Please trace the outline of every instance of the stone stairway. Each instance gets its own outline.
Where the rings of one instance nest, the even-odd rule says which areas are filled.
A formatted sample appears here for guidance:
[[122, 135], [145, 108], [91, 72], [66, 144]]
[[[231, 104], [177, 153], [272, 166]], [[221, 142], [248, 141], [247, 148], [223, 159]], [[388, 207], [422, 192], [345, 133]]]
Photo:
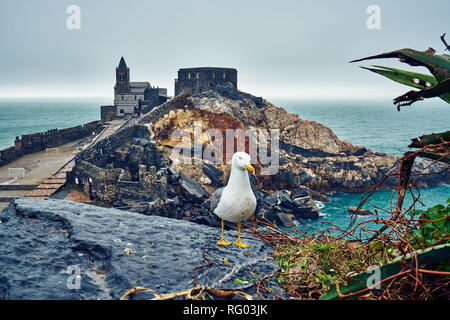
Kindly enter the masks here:
[[[67, 181], [66, 177], [68, 172], [71, 172], [75, 164], [74, 158], [72, 158], [64, 165], [54, 174], [36, 187], [36, 188], [29, 192], [25, 196], [26, 198], [43, 199], [47, 199], [59, 190]], [[114, 120], [100, 133], [88, 144], [82, 147], [80, 151], [83, 150], [114, 133], [127, 123], [127, 121], [121, 120]]]
[[72, 159], [56, 172], [56, 173], [39, 185], [34, 189], [25, 195], [26, 198], [42, 199], [46, 199], [58, 191], [66, 182], [66, 177], [67, 173], [73, 169], [75, 163], [74, 159]]

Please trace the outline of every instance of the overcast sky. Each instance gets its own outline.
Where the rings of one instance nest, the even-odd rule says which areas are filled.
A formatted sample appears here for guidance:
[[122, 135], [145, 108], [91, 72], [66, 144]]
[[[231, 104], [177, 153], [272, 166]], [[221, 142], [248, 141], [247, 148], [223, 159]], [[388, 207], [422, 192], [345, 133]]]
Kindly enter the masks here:
[[[238, 85], [240, 90], [268, 98], [318, 97], [322, 98], [383, 96], [392, 97], [404, 93], [406, 88], [377, 75], [358, 68], [358, 64], [348, 64], [350, 60], [406, 47], [424, 50], [431, 46], [443, 54], [443, 46], [439, 38], [446, 31], [450, 42], [450, 1], [374, 0], [310, 1], [220, 0], [161, 1], [141, 0], [118, 1], [104, 0], [1, 0], [0, 5], [0, 96], [103, 96], [112, 98], [116, 66], [123, 55], [130, 69], [131, 81], [148, 81], [154, 86], [167, 87], [171, 96], [178, 69], [184, 67], [211, 66], [233, 67], [238, 69]], [[365, 12], [369, 5], [377, 5], [381, 11], [381, 30], [368, 30], [366, 23], [370, 15]], [[66, 23], [70, 15], [66, 13], [68, 5], [78, 5], [81, 11], [81, 29], [68, 30]], [[374, 64], [400, 66], [396, 61], [382, 60]], [[427, 72], [423, 67], [413, 70]], [[407, 64], [401, 68], [412, 69]]]

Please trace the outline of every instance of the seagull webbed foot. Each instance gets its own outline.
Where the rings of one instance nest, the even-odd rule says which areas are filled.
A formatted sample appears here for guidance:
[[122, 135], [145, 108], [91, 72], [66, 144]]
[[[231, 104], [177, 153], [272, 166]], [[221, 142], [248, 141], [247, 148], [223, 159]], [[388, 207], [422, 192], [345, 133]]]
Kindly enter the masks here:
[[246, 249], [244, 248], [248, 248], [250, 247], [249, 245], [242, 242], [240, 238], [242, 223], [240, 222], [238, 222], [238, 236], [236, 242], [234, 244], [237, 246]]
[[217, 246], [218, 245], [228, 246], [231, 245], [231, 242], [225, 240], [224, 237], [224, 220], [222, 220], [221, 223], [221, 239], [217, 242]]
[[234, 244], [239, 247], [242, 248], [249, 248], [250, 246], [248, 244], [244, 243], [239, 239], [237, 239], [237, 240]]
[[217, 245], [227, 246], [231, 245], [231, 242], [227, 241], [223, 238], [221, 238], [217, 243]]

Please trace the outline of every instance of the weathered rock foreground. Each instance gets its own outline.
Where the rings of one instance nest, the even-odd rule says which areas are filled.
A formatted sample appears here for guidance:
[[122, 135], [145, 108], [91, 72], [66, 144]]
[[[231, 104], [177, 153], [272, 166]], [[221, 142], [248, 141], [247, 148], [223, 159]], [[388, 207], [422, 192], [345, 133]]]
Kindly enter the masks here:
[[[203, 251], [213, 264], [197, 271], [198, 284], [224, 288], [237, 287], [233, 279], [244, 276], [255, 279], [271, 273], [275, 268], [270, 249], [257, 239], [244, 233], [241, 238], [252, 248], [243, 250], [234, 246], [223, 247], [215, 245], [219, 236], [218, 229], [185, 221], [155, 216], [147, 216], [115, 209], [109, 209], [62, 200], [15, 199], [0, 215], [0, 299], [118, 299], [129, 289], [136, 285], [150, 288], [164, 294], [193, 287], [193, 268], [207, 263], [202, 256]], [[69, 289], [67, 283], [75, 284], [73, 277], [69, 278], [78, 267], [81, 272], [81, 289]], [[225, 231], [225, 237], [233, 242], [237, 235], [235, 231]], [[249, 288], [246, 292], [254, 295], [254, 288]], [[228, 258], [228, 264], [224, 265], [224, 258]], [[142, 296], [148, 299], [153, 295]]]

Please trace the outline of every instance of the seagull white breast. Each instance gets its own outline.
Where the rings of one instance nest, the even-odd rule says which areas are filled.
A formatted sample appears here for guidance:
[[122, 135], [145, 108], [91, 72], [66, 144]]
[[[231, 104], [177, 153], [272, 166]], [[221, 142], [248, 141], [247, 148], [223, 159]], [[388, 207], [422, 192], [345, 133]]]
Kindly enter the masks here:
[[233, 162], [231, 169], [229, 180], [226, 186], [215, 191], [211, 201], [211, 209], [217, 216], [226, 221], [233, 222], [239, 222], [250, 218], [255, 210], [256, 206], [256, 199], [252, 190], [251, 187], [248, 174], [246, 170], [241, 170], [234, 165]]

